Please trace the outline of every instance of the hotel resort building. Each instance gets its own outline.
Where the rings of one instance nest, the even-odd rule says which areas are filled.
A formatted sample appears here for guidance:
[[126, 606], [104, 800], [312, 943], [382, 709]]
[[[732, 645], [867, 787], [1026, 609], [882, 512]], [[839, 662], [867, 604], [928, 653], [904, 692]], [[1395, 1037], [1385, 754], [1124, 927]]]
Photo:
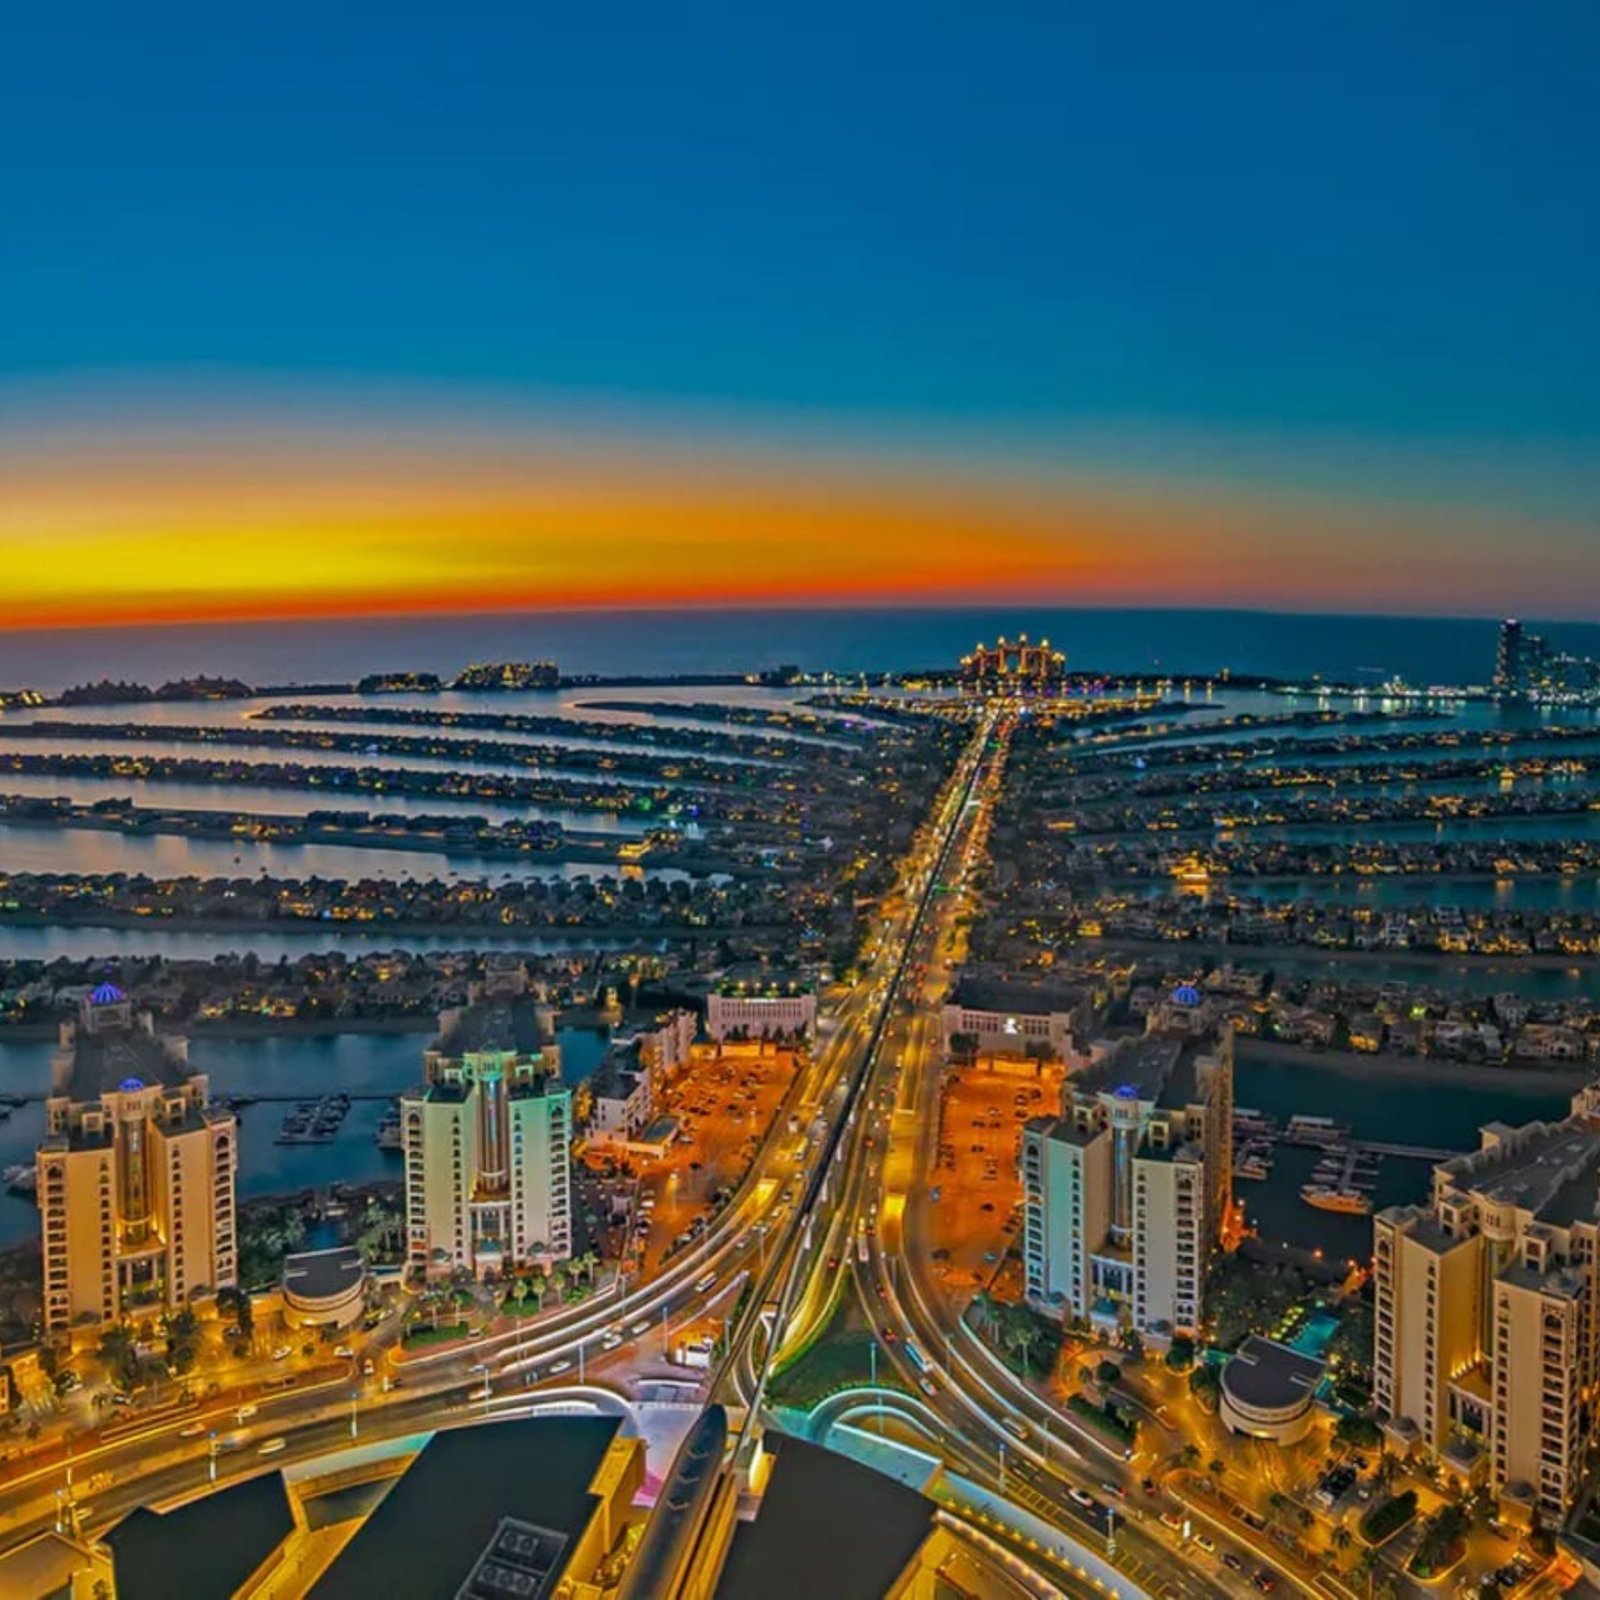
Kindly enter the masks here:
[[192, 1298], [235, 1285], [237, 1277], [236, 1195], [237, 1129], [234, 1114], [210, 1106], [206, 1076], [189, 1071], [185, 1038], [155, 1032], [148, 1013], [135, 1014], [132, 1002], [112, 983], [101, 984], [82, 1000], [76, 1022], [63, 1023], [46, 1108], [46, 1135], [37, 1152], [37, 1176], [43, 1251], [43, 1326], [49, 1336], [110, 1324], [137, 1310], [173, 1311]]
[[803, 981], [771, 978], [742, 981], [729, 979], [711, 990], [707, 997], [706, 1032], [714, 1041], [766, 1039], [809, 1040], [815, 1036], [817, 1005], [815, 990]]
[[1428, 1204], [1389, 1208], [1374, 1217], [1375, 1397], [1393, 1446], [1425, 1454], [1466, 1483], [1487, 1485], [1507, 1518], [1561, 1520], [1572, 1507], [1595, 1434], [1593, 1417], [1600, 1367], [1600, 1084], [1575, 1095], [1570, 1116], [1559, 1122], [1485, 1126], [1479, 1151], [1438, 1164]]
[[423, 1277], [447, 1277], [460, 1270], [487, 1278], [524, 1264], [565, 1259], [572, 1253], [570, 1153], [572, 1134], [571, 1093], [562, 1086], [551, 1011], [530, 991], [525, 967], [513, 960], [496, 960], [470, 992], [469, 1003], [441, 1015], [438, 1036], [424, 1055], [424, 1086], [401, 1097], [401, 1125], [405, 1160], [408, 1267]]
[[1210, 1041], [1178, 1032], [1154, 1031], [1115, 1043], [1064, 1086], [1061, 1116], [1034, 1119], [1023, 1128], [1021, 1159], [1024, 1208], [1023, 1256], [1026, 1301], [1038, 1311], [1060, 1320], [1080, 1319], [1109, 1332], [1131, 1327], [1146, 1335], [1194, 1334], [1200, 1326], [1205, 1272], [1231, 1204], [1233, 1037], [1227, 1031]]

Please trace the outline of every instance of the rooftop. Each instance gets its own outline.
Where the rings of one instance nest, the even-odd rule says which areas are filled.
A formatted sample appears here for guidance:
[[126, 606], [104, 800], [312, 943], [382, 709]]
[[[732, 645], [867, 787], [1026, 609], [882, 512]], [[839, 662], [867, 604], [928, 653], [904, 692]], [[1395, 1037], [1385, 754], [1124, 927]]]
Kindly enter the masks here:
[[91, 1033], [79, 1026], [71, 1043], [72, 1065], [63, 1091], [73, 1102], [88, 1103], [126, 1086], [178, 1088], [192, 1075], [187, 1065], [170, 1055], [164, 1038], [137, 1025]]
[[550, 1037], [541, 1027], [536, 1004], [531, 998], [476, 1001], [447, 1016], [432, 1047], [446, 1057], [458, 1057], [470, 1054], [503, 1054], [534, 1055], [550, 1043]]
[[274, 1471], [160, 1514], [145, 1507], [134, 1511], [106, 1536], [113, 1552], [117, 1600], [169, 1600], [176, 1590], [195, 1595], [233, 1595], [293, 1530], [294, 1521], [282, 1475]]
[[351, 1245], [286, 1256], [283, 1263], [283, 1287], [287, 1293], [306, 1299], [319, 1300], [335, 1297], [350, 1290], [361, 1282], [365, 1274], [365, 1266], [359, 1250]]
[[1152, 1033], [1121, 1041], [1116, 1049], [1070, 1081], [1069, 1087], [1076, 1092], [1093, 1094], [1118, 1093], [1125, 1089], [1133, 1090], [1132, 1098], [1174, 1109], [1191, 1104], [1197, 1096], [1197, 1058], [1204, 1050], [1184, 1035]]
[[1081, 1002], [1085, 993], [1080, 987], [1059, 983], [1046, 983], [979, 974], [964, 974], [956, 983], [949, 997], [949, 1003], [971, 1010], [1024, 1015], [1044, 1015], [1073, 1011]]
[[1439, 1169], [1454, 1187], [1481, 1197], [1487, 1203], [1514, 1206], [1554, 1223], [1558, 1217], [1544, 1215], [1552, 1207], [1576, 1221], [1575, 1207], [1583, 1207], [1588, 1196], [1588, 1210], [1581, 1214], [1592, 1215], [1600, 1157], [1600, 1135], [1586, 1122], [1569, 1120], [1558, 1123], [1536, 1122], [1514, 1129], [1495, 1123], [1484, 1129], [1485, 1146], [1477, 1152], [1445, 1162]]
[[552, 1592], [571, 1548], [589, 1522], [595, 1502], [590, 1488], [620, 1424], [616, 1418], [562, 1416], [531, 1419], [436, 1433], [311, 1591], [312, 1600], [362, 1600], [384, 1594], [481, 1600], [512, 1594], [535, 1600]]
[[765, 1438], [776, 1454], [772, 1477], [754, 1521], [738, 1525], [716, 1594], [717, 1600], [813, 1600], [821, 1594], [831, 1600], [877, 1600], [890, 1590], [930, 1531], [933, 1503], [885, 1475], [819, 1446], [792, 1436], [769, 1432]]
[[1223, 1368], [1221, 1380], [1225, 1390], [1241, 1405], [1255, 1410], [1280, 1411], [1310, 1402], [1324, 1371], [1322, 1362], [1282, 1344], [1252, 1333]]

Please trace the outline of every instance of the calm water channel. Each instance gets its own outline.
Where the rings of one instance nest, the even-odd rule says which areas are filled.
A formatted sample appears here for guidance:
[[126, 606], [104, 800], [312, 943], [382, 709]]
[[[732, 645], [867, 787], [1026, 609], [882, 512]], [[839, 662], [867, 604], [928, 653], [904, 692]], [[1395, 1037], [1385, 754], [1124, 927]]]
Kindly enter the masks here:
[[[382, 1095], [383, 1099], [355, 1100], [336, 1138], [327, 1145], [275, 1145], [285, 1105], [261, 1102], [240, 1111], [240, 1193], [243, 1198], [298, 1191], [339, 1181], [360, 1183], [401, 1176], [399, 1154], [380, 1150], [373, 1139], [389, 1098], [421, 1080], [421, 1059], [429, 1031], [400, 1034], [348, 1034], [318, 1037], [280, 1036], [237, 1040], [195, 1035], [190, 1044], [190, 1064], [209, 1075], [215, 1095], [317, 1096], [338, 1091]], [[47, 1041], [0, 1042], [0, 1094], [47, 1094], [54, 1043]], [[17, 1108], [0, 1125], [0, 1167], [31, 1164], [44, 1126], [44, 1105], [36, 1102]], [[564, 1081], [571, 1085], [584, 1081], [595, 1069], [606, 1045], [604, 1035], [591, 1029], [559, 1029]], [[31, 1200], [0, 1191], [0, 1249], [27, 1239], [37, 1231], [37, 1212]]]

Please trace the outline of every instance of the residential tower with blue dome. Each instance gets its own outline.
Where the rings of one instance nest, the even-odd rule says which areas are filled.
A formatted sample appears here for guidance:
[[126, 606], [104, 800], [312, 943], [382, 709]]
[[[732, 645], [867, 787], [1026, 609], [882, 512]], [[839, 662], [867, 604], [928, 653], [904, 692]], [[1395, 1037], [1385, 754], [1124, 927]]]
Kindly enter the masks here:
[[63, 1024], [52, 1068], [52, 1089], [46, 1105], [46, 1134], [36, 1154], [43, 1254], [43, 1322], [46, 1335], [59, 1339], [87, 1336], [138, 1312], [173, 1310], [237, 1282], [236, 1178], [238, 1125], [232, 1112], [210, 1105], [208, 1079], [190, 1068], [185, 1037], [158, 1031], [116, 983], [105, 980], [83, 996], [76, 1020]]

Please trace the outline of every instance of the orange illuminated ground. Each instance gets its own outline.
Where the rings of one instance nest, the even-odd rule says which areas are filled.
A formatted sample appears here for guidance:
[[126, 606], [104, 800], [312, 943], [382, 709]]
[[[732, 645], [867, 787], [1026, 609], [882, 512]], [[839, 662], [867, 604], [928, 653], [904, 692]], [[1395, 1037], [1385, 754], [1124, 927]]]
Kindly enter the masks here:
[[974, 1291], [988, 1286], [1005, 1297], [1005, 1256], [1017, 1233], [1007, 1226], [1021, 1199], [1018, 1169], [1021, 1130], [1028, 1118], [1058, 1113], [1063, 1070], [1059, 1064], [1042, 1064], [1036, 1071], [1032, 1063], [998, 1071], [981, 1066], [953, 1069], [946, 1074], [941, 1097], [940, 1156], [932, 1183], [939, 1189], [939, 1201], [926, 1209], [930, 1248], [949, 1254], [935, 1257], [937, 1278], [963, 1303]]

